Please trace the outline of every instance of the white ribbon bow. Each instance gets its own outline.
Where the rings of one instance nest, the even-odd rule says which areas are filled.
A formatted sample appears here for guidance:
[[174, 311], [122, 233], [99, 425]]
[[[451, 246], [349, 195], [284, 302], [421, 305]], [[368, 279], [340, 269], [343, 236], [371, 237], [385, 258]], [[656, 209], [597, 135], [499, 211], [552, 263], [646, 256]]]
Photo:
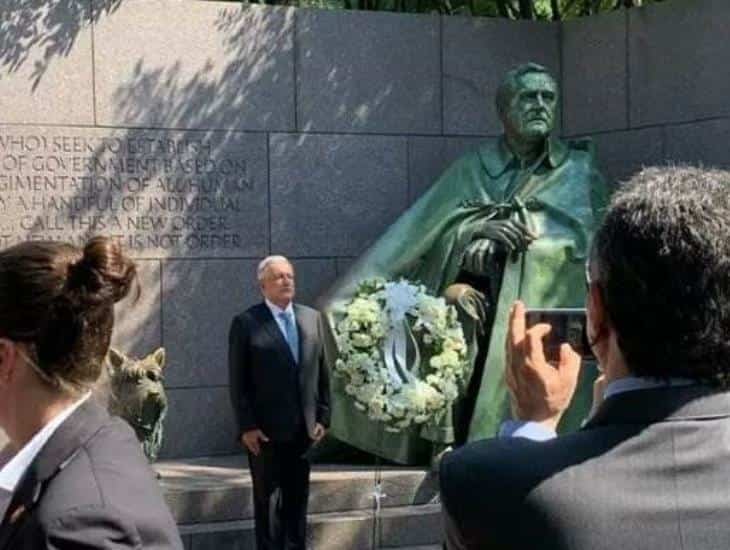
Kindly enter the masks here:
[[[385, 308], [388, 318], [390, 329], [383, 345], [383, 352], [384, 360], [391, 383], [395, 389], [400, 389], [403, 385], [415, 382], [416, 378], [413, 372], [420, 366], [420, 355], [418, 346], [408, 324], [406, 315], [417, 303], [418, 288], [404, 281], [392, 283], [386, 283], [384, 292], [386, 303]], [[409, 366], [407, 356], [407, 347], [409, 338], [415, 351], [413, 362]]]

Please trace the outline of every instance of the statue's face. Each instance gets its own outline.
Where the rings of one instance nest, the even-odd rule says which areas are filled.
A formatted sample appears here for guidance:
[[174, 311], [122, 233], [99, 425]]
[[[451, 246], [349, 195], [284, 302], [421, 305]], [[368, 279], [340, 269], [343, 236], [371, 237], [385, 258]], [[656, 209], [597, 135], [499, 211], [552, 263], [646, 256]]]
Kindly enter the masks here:
[[557, 91], [555, 83], [546, 73], [528, 73], [519, 78], [519, 85], [516, 92], [511, 99], [503, 121], [505, 131], [515, 138], [531, 142], [546, 138], [553, 129], [556, 114], [557, 98]]

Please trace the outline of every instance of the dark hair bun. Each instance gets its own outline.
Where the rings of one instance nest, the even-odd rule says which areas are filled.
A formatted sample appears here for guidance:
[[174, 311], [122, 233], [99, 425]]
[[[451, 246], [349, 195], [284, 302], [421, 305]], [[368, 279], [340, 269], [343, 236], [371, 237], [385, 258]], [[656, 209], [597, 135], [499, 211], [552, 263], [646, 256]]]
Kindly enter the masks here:
[[84, 360], [87, 354], [103, 354], [108, 343], [108, 336], [94, 346], [83, 344], [94, 333], [110, 333], [113, 320], [112, 305], [128, 295], [133, 286], [137, 286], [137, 297], [139, 293], [135, 263], [124, 254], [120, 245], [108, 237], [94, 237], [84, 247], [81, 257], [67, 256], [67, 274], [64, 288], [50, 303], [37, 340], [37, 352], [41, 365], [54, 365], [55, 374], [66, 380], [73, 378], [70, 371], [78, 370], [78, 366], [67, 360], [75, 355]]
[[76, 301], [79, 307], [106, 304], [112, 304], [124, 298], [129, 292], [136, 280], [136, 264], [124, 254], [120, 245], [108, 237], [95, 237], [88, 242], [84, 248], [82, 258], [77, 262], [69, 266], [69, 275], [66, 289], [72, 301]]

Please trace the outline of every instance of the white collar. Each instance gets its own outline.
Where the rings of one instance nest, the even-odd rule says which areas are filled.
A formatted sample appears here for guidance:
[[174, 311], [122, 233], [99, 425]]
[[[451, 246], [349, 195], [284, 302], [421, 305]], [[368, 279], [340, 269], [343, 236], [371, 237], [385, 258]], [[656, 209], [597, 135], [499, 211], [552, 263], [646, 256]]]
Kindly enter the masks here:
[[84, 396], [58, 414], [40, 430], [36, 433], [30, 441], [24, 445], [22, 449], [0, 470], [0, 489], [13, 493], [28, 468], [51, 437], [62, 423], [79, 407], [90, 397], [91, 392], [87, 392]]
[[275, 319], [279, 313], [285, 313], [289, 315], [293, 315], [293, 302], [289, 302], [286, 308], [283, 309], [278, 306], [272, 302], [265, 298], [265, 302]]

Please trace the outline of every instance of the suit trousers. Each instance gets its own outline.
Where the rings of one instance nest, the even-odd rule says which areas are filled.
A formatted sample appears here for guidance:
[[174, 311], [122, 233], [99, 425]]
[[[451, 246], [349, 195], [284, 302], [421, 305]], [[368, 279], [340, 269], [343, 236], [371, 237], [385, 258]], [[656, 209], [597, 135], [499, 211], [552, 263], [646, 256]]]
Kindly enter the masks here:
[[290, 442], [271, 442], [262, 443], [259, 455], [255, 456], [249, 452], [249, 465], [253, 484], [256, 544], [258, 550], [306, 550], [306, 518], [309, 490], [310, 461], [304, 454], [312, 443], [305, 431]]

